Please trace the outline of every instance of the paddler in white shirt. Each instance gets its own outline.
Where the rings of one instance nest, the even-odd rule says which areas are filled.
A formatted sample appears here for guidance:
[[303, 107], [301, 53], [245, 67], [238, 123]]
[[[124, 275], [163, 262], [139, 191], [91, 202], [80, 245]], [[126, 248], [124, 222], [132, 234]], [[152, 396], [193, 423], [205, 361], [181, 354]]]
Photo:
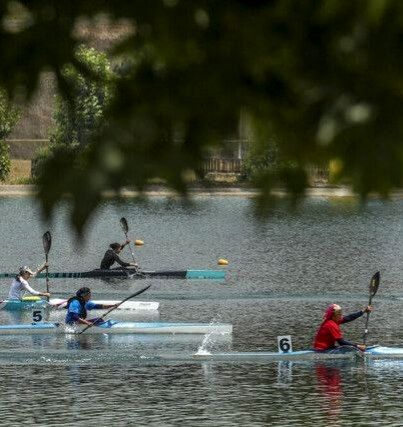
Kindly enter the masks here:
[[48, 267], [48, 263], [44, 263], [38, 270], [34, 272], [28, 267], [24, 266], [19, 269], [19, 273], [14, 279], [11, 285], [8, 297], [8, 299], [17, 300], [22, 300], [26, 291], [32, 295], [39, 296], [50, 297], [50, 293], [44, 292], [40, 292], [35, 290], [29, 285], [28, 280], [44, 270]]

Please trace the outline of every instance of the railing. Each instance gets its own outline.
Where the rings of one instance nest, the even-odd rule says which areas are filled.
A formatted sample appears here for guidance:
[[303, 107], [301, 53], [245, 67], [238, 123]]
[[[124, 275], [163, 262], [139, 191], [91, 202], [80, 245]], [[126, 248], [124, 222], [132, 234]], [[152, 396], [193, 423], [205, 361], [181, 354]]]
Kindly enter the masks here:
[[307, 168], [307, 172], [311, 183], [321, 182], [326, 183], [329, 181], [329, 169], [325, 167], [313, 166], [311, 166]]
[[217, 158], [208, 158], [203, 161], [203, 169], [204, 173], [216, 172], [221, 173], [240, 173], [242, 165], [242, 159]]

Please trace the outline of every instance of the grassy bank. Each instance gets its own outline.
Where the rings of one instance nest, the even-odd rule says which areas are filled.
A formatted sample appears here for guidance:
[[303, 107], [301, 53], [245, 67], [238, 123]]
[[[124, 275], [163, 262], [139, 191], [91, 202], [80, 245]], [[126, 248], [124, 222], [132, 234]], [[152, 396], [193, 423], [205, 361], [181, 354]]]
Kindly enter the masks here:
[[11, 161], [11, 168], [10, 173], [7, 179], [3, 184], [10, 185], [20, 185], [29, 184], [32, 182], [31, 177], [31, 160], [13, 159]]

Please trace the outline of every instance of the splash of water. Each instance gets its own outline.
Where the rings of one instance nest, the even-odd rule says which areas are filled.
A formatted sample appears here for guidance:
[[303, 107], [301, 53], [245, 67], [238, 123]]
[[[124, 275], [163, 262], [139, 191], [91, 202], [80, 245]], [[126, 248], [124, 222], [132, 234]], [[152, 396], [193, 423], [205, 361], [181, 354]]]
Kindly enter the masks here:
[[207, 346], [208, 346], [210, 342], [210, 338], [212, 334], [212, 332], [205, 334], [205, 335], [202, 342], [197, 351], [195, 354], [196, 355], [210, 355], [211, 353], [207, 350]]
[[[196, 353], [195, 352], [195, 356], [200, 356], [211, 355], [211, 352], [207, 349], [209, 345], [213, 342], [214, 331], [208, 332], [210, 333], [205, 334], [203, 340]], [[219, 323], [219, 318], [215, 317], [214, 317], [209, 324], [209, 325], [213, 325]]]

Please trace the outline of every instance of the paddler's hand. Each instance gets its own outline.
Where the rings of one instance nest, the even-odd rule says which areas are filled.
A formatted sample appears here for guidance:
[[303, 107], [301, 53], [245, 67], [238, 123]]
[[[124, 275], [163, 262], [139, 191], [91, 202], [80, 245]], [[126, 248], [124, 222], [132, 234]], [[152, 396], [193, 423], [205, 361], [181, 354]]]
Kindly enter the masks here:
[[357, 348], [361, 351], [365, 351], [366, 347], [366, 345], [357, 345]]
[[371, 307], [370, 305], [366, 307], [363, 311], [365, 313], [369, 313], [373, 311], [372, 305]]
[[46, 269], [48, 266], [49, 268], [49, 264], [50, 263], [46, 262], [37, 270], [37, 273], [39, 273]]
[[129, 239], [127, 239], [124, 244], [124, 246], [130, 243], [132, 241]]
[[46, 292], [42, 293], [41, 292], [41, 296], [48, 297], [50, 297], [50, 293]]

